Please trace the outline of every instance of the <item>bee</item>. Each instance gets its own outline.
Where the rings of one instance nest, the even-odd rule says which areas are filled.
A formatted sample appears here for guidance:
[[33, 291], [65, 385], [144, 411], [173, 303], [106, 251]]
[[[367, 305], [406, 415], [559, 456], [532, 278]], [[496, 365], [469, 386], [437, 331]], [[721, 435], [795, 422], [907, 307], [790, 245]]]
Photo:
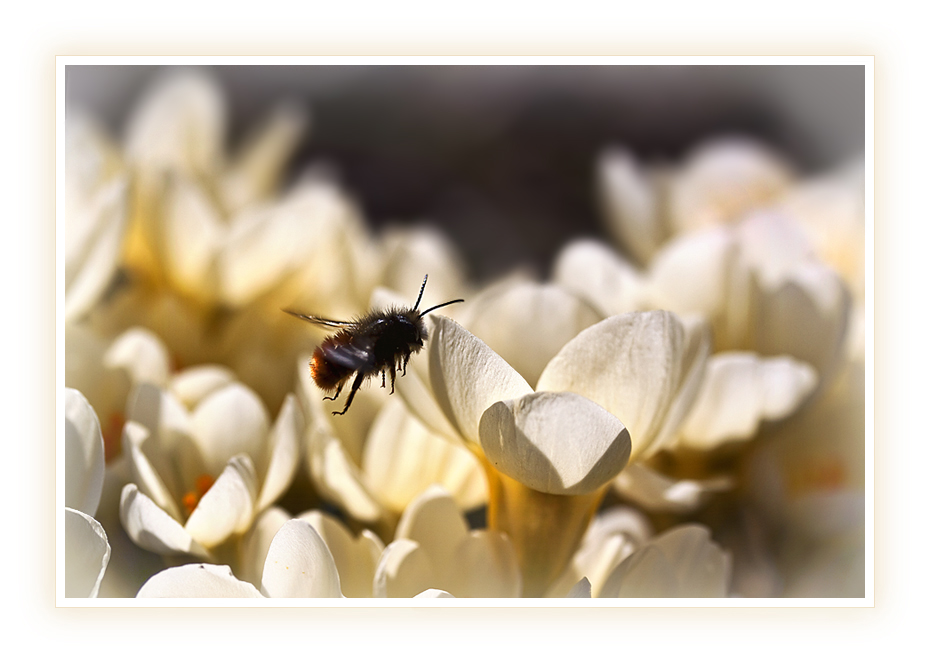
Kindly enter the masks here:
[[439, 304], [420, 312], [418, 308], [428, 279], [426, 274], [413, 308], [393, 307], [387, 310], [374, 310], [352, 322], [336, 321], [283, 309], [287, 313], [313, 324], [339, 331], [328, 337], [315, 349], [310, 362], [311, 376], [318, 387], [327, 393], [335, 390], [335, 394], [323, 399], [335, 401], [354, 373], [356, 376], [343, 409], [332, 414], [345, 414], [364, 380], [381, 373], [383, 389], [385, 387], [386, 373], [390, 374], [392, 395], [398, 369], [405, 375], [407, 363], [411, 355], [420, 351], [427, 337], [427, 329], [423, 319], [426, 314], [439, 308], [464, 301], [458, 299]]

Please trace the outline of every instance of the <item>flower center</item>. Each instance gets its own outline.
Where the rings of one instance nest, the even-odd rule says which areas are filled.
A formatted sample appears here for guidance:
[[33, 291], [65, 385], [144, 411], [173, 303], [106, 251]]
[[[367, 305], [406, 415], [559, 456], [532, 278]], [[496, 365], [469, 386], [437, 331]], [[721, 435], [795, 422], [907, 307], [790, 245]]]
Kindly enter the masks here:
[[215, 480], [213, 477], [207, 474], [201, 474], [194, 480], [194, 488], [186, 493], [182, 499], [183, 506], [188, 516], [194, 511], [203, 495], [211, 488]]

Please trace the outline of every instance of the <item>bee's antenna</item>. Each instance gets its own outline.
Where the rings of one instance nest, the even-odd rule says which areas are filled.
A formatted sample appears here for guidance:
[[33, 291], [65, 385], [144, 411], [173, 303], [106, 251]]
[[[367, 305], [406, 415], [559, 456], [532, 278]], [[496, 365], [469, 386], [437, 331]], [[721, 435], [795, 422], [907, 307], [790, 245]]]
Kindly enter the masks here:
[[436, 309], [449, 305], [456, 303], [460, 303], [464, 302], [464, 299], [456, 299], [431, 307], [419, 314], [421, 318], [426, 314]]
[[420, 289], [418, 297], [413, 308], [415, 311], [418, 307], [422, 297], [428, 277], [428, 274], [426, 274]]

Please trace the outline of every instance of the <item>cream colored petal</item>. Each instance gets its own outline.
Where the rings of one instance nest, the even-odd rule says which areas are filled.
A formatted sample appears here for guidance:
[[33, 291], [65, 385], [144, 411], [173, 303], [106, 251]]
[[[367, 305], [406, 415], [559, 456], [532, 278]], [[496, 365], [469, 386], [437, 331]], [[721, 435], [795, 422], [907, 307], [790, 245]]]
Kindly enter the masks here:
[[564, 248], [557, 257], [553, 271], [553, 280], [569, 291], [593, 304], [604, 317], [636, 310], [640, 307], [644, 296], [645, 276], [607, 245], [595, 240], [577, 240]]
[[141, 383], [134, 388], [127, 401], [127, 419], [139, 423], [158, 437], [159, 450], [166, 454], [171, 452], [178, 437], [189, 437], [193, 434], [191, 417], [181, 402], [169, 391], [165, 391], [150, 383]]
[[391, 399], [381, 410], [372, 424], [363, 454], [362, 469], [368, 486], [387, 507], [399, 513], [419, 494], [434, 482], [442, 485], [454, 495], [458, 504], [464, 509], [476, 507], [484, 497], [482, 469], [474, 455], [459, 445], [437, 436], [410, 414], [401, 399]]
[[208, 473], [217, 476], [230, 458], [240, 453], [248, 454], [252, 458], [263, 458], [269, 430], [269, 419], [262, 401], [251, 389], [239, 383], [234, 383], [212, 393], [199, 403], [191, 415], [191, 429], [202, 450]]
[[378, 537], [367, 529], [356, 537], [337, 519], [320, 511], [310, 511], [299, 515], [298, 518], [309, 523], [321, 537], [331, 552], [339, 574], [341, 590], [346, 597], [359, 598], [372, 598], [374, 574], [384, 546]]
[[[406, 295], [403, 303], [410, 307], [415, 301], [418, 287], [424, 276], [429, 275], [428, 283], [421, 304], [421, 310], [453, 299], [468, 298], [470, 293], [465, 290], [465, 268], [463, 260], [450, 240], [437, 227], [424, 225], [412, 228], [394, 228], [386, 230], [382, 237], [383, 249], [385, 255], [384, 272], [381, 281], [383, 286]], [[454, 315], [455, 309], [450, 308], [447, 315]]]
[[341, 598], [340, 581], [333, 557], [325, 542], [310, 524], [298, 519], [292, 519], [282, 526], [272, 541], [266, 560], [262, 577], [261, 593], [273, 598]]
[[705, 364], [709, 343], [700, 329], [687, 326], [668, 310], [630, 313], [609, 318], [583, 331], [565, 346], [546, 368], [538, 384], [539, 391], [571, 391], [594, 401], [623, 422], [631, 438], [633, 459], [667, 440], [686, 414]]
[[451, 496], [445, 489], [437, 485], [433, 485], [416, 498], [407, 508], [402, 515], [395, 531], [395, 539], [409, 539], [418, 543], [422, 550], [437, 567], [451, 559], [459, 545], [468, 536], [468, 526]]
[[731, 489], [733, 485], [732, 479], [722, 477], [699, 481], [695, 480], [676, 480], [666, 476], [640, 463], [632, 463], [614, 480], [613, 487], [623, 497], [649, 511], [684, 514], [692, 512], [701, 506], [716, 493]]
[[592, 521], [585, 535], [582, 546], [596, 545], [610, 537], [618, 534], [622, 534], [638, 546], [647, 542], [654, 534], [653, 527], [648, 517], [638, 510], [627, 506], [614, 506], [599, 512]]
[[339, 505], [354, 519], [370, 523], [379, 520], [384, 514], [383, 508], [371, 494], [366, 485], [359, 469], [347, 455], [345, 450], [339, 440], [324, 430], [311, 426], [307, 440], [307, 461], [310, 475], [321, 496]]
[[104, 528], [92, 517], [82, 512], [66, 507], [65, 512], [65, 597], [70, 598], [96, 598], [109, 561], [111, 551]]
[[192, 409], [209, 395], [235, 382], [235, 374], [227, 367], [220, 365], [200, 365], [183, 370], [171, 378], [169, 389], [185, 407]]
[[585, 576], [573, 586], [565, 596], [565, 598], [591, 598], [592, 594], [592, 586], [589, 580]]
[[269, 435], [263, 467], [257, 469], [263, 480], [256, 510], [261, 511], [278, 499], [289, 486], [296, 473], [299, 457], [299, 443], [303, 428], [303, 421], [293, 394], [288, 394], [282, 406], [277, 419]]
[[238, 572], [242, 579], [256, 586], [260, 586], [265, 562], [272, 540], [282, 526], [292, 518], [288, 512], [278, 506], [272, 506], [261, 513], [243, 537], [239, 545], [239, 553], [240, 565]]
[[229, 567], [209, 564], [190, 564], [166, 569], [151, 577], [140, 589], [135, 598], [144, 599], [182, 599], [191, 598], [244, 599], [263, 598], [262, 594], [251, 584], [237, 579]]
[[662, 248], [650, 265], [647, 284], [648, 298], [653, 307], [669, 309], [681, 314], [700, 313], [717, 325], [727, 309], [727, 299], [730, 295], [728, 284], [733, 262], [737, 259], [737, 243], [731, 232], [723, 228], [712, 228], [683, 235], [671, 241]]
[[453, 595], [445, 591], [436, 589], [427, 589], [412, 598], [424, 598], [428, 599], [443, 598], [455, 598]]
[[294, 104], [282, 104], [274, 110], [257, 132], [246, 140], [245, 146], [236, 156], [228, 171], [223, 176], [219, 186], [225, 209], [233, 212], [265, 198], [275, 191], [288, 160], [299, 145], [310, 119], [304, 109]]
[[619, 565], [605, 583], [600, 597], [640, 598], [723, 598], [727, 596], [730, 574], [730, 556], [711, 540], [709, 529], [700, 525], [682, 525], [668, 530], [641, 549], [632, 554]]
[[629, 459], [631, 446], [630, 435], [621, 421], [600, 406], [577, 394], [566, 392], [537, 392], [518, 399], [495, 403], [482, 415], [480, 431], [481, 445], [489, 462], [499, 471], [535, 490], [546, 493], [576, 495], [591, 493], [611, 480], [623, 469]]
[[226, 224], [208, 194], [197, 181], [179, 174], [174, 174], [166, 180], [166, 187], [162, 194], [163, 211], [160, 226], [164, 266], [172, 282], [181, 292], [198, 298], [213, 300], [218, 286], [215, 264], [216, 257], [226, 232]]
[[641, 264], [647, 264], [656, 250], [665, 240], [668, 234], [660, 208], [660, 190], [655, 179], [642, 170], [629, 149], [615, 148], [603, 154], [598, 163], [598, 180], [599, 196], [608, 228], [616, 240]]
[[450, 593], [459, 598], [516, 598], [521, 596], [522, 586], [522, 578], [513, 547], [505, 534], [484, 530], [471, 532], [459, 543], [450, 559], [440, 559], [432, 558], [434, 568], [440, 569], [440, 582]]
[[120, 504], [120, 521], [125, 531], [134, 543], [147, 550], [164, 555], [169, 555], [183, 553], [203, 557], [208, 555], [205, 549], [189, 535], [180, 523], [155, 504], [152, 500], [140, 492], [135, 484], [127, 484], [122, 490]]
[[708, 362], [708, 368], [697, 399], [681, 431], [683, 445], [692, 448], [711, 449], [724, 442], [746, 440], [754, 436], [762, 420], [778, 420], [792, 413], [813, 390], [817, 383], [816, 373], [809, 366], [790, 357], [761, 358], [753, 353], [730, 352], [713, 355]]
[[672, 182], [669, 193], [669, 210], [672, 227], [678, 232], [689, 229], [705, 227], [733, 222], [750, 209], [764, 205], [785, 191], [792, 181], [793, 175], [787, 164], [777, 155], [761, 144], [744, 137], [726, 137], [712, 140], [700, 146], [689, 155], [686, 162]]
[[429, 556], [417, 542], [406, 539], [397, 539], [384, 549], [375, 572], [372, 595], [376, 598], [406, 598], [413, 597], [435, 587], [435, 573]]
[[170, 74], [160, 79], [149, 89], [130, 119], [126, 141], [126, 157], [137, 166], [152, 169], [175, 169], [182, 172], [206, 175], [214, 172], [220, 163], [225, 126], [224, 104], [218, 86], [211, 78], [199, 71], [187, 70], [178, 73], [173, 70]]
[[134, 421], [130, 421], [125, 424], [122, 435], [122, 443], [125, 457], [128, 459], [130, 475], [141, 491], [159, 507], [177, 521], [183, 519], [178, 505], [165, 482], [144, 451], [142, 446], [150, 439], [150, 431]]
[[208, 548], [221, 544], [232, 535], [244, 533], [252, 523], [257, 489], [255, 471], [251, 459], [244, 453], [230, 459], [228, 464], [212, 486], [201, 498], [185, 524], [185, 528], [192, 538]]
[[65, 290], [65, 321], [73, 321], [84, 315], [100, 300], [115, 274], [119, 263], [121, 246], [128, 226], [127, 200], [128, 196], [128, 183], [125, 177], [118, 177], [95, 194], [87, 207], [70, 215], [66, 223]]
[[148, 382], [161, 387], [167, 386], [171, 369], [168, 350], [164, 343], [152, 332], [142, 327], [134, 327], [120, 334], [107, 349], [103, 362], [105, 367], [123, 369], [128, 373], [133, 384]]
[[467, 326], [470, 332], [479, 338], [519, 373], [530, 384], [535, 384], [549, 360], [570, 340], [582, 330], [599, 321], [603, 317], [592, 306], [555, 284], [520, 283], [504, 289], [495, 289], [493, 293], [476, 298]]
[[65, 400], [65, 506], [72, 508], [92, 516], [96, 513], [103, 488], [104, 472], [104, 445], [99, 422], [96, 414], [84, 396], [77, 390], [66, 387]]
[[428, 349], [431, 387], [440, 408], [462, 437], [470, 442], [477, 442], [480, 417], [488, 407], [497, 401], [519, 397], [533, 391], [525, 379], [482, 341], [453, 321], [443, 316], [435, 316], [435, 325]]

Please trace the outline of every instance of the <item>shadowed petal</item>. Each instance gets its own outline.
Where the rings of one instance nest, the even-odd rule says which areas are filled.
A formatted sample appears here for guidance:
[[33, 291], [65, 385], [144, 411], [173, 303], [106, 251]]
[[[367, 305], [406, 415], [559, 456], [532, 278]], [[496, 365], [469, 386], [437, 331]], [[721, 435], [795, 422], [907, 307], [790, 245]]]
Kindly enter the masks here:
[[96, 414], [84, 396], [75, 389], [67, 388], [65, 395], [65, 505], [92, 516], [96, 513], [103, 487], [104, 473], [104, 444], [99, 422]]
[[82, 512], [66, 507], [65, 512], [65, 596], [69, 598], [96, 598], [110, 558], [111, 550], [106, 534], [101, 525], [93, 518]]
[[204, 558], [208, 554], [177, 521], [160, 508], [149, 498], [140, 492], [134, 484], [127, 484], [122, 490], [120, 504], [120, 520], [126, 532], [135, 543], [146, 550], [165, 555], [181, 553], [193, 554]]

